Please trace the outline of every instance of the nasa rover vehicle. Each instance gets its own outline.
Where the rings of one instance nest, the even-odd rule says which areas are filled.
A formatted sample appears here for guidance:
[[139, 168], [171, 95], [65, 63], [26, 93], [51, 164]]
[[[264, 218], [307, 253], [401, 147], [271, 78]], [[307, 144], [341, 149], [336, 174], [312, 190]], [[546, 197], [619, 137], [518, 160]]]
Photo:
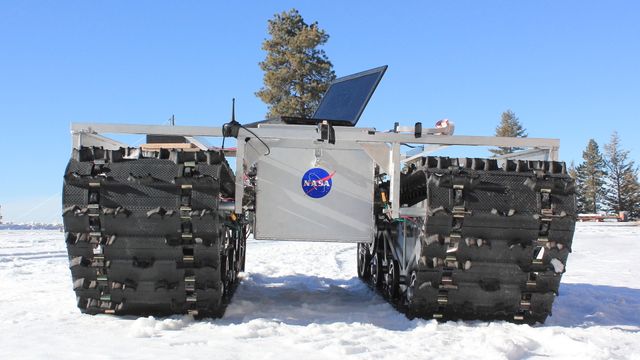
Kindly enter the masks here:
[[[419, 123], [403, 126], [396, 123], [387, 131], [355, 126], [385, 71], [386, 66], [333, 80], [312, 118], [285, 116], [244, 125], [234, 120], [220, 127], [81, 123], [72, 124], [73, 153], [64, 175], [63, 218], [74, 291], [80, 311], [91, 314], [191, 314], [197, 317], [221, 317], [245, 268], [247, 237], [262, 240], [337, 242], [357, 244], [357, 275], [401, 311], [412, 317], [444, 319], [502, 319], [526, 323], [543, 322], [550, 315], [571, 246], [576, 218], [574, 184], [562, 162], [558, 162], [559, 139], [453, 136], [453, 124], [445, 119], [431, 129]], [[451, 146], [485, 146], [517, 148], [516, 152], [492, 158], [454, 158], [429, 154]], [[144, 145], [130, 146], [104, 134], [146, 134]], [[206, 137], [223, 138], [222, 147], [207, 146]], [[235, 148], [224, 148], [224, 138], [236, 138]]]

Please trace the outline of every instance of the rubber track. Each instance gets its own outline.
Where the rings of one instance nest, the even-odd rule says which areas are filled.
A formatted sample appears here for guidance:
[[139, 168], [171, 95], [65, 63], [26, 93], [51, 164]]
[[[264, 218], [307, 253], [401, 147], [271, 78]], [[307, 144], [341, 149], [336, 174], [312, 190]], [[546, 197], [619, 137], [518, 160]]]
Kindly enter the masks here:
[[235, 279], [229, 270], [235, 263], [229, 250], [238, 234], [233, 223], [217, 210], [220, 197], [233, 198], [233, 174], [222, 154], [216, 151], [196, 151], [166, 150], [146, 152], [136, 148], [112, 150], [85, 147], [75, 150], [66, 170], [63, 192], [63, 217], [73, 285], [81, 311], [92, 314], [105, 313], [147, 315], [162, 315], [180, 313], [189, 313], [200, 317], [221, 316], [235, 286]]
[[[409, 219], [405, 221], [418, 221], [422, 233], [408, 264], [409, 271], [403, 281], [407, 289], [401, 299], [391, 299], [411, 316], [442, 319], [502, 319], [527, 323], [544, 322], [551, 310], [570, 251], [575, 223], [575, 200], [573, 180], [567, 175], [565, 163], [540, 161], [507, 161], [500, 167], [495, 159], [426, 157], [418, 169], [403, 177], [401, 185], [401, 200], [403, 204], [413, 205], [425, 199], [428, 211], [424, 219]], [[397, 252], [389, 251], [386, 256], [391, 257]], [[400, 244], [391, 244], [400, 249]]]

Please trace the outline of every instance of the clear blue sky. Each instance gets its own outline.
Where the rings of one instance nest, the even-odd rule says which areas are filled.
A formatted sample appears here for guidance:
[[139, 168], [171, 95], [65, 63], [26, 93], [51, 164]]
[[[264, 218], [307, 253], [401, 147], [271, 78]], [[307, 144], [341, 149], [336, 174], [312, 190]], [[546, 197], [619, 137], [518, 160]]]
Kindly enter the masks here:
[[561, 139], [561, 159], [578, 161], [589, 138], [595, 138], [603, 147], [614, 128], [620, 132], [624, 145], [638, 163], [640, 153], [636, 138], [640, 133], [640, 1], [441, 1], [437, 2], [307, 1], [296, 3], [284, 1], [227, 2], [165, 1], [5, 1], [0, 4], [0, 140], [0, 203], [6, 221], [58, 221], [63, 170], [70, 154], [69, 124], [74, 121], [160, 124], [175, 113], [178, 124], [219, 126], [229, 118], [230, 97], [237, 97], [239, 121], [247, 122], [262, 119], [267, 107], [253, 95], [262, 85], [262, 73], [257, 64], [264, 56], [260, 44], [266, 37], [266, 22], [276, 13], [296, 6], [308, 22], [317, 21], [331, 36], [325, 49], [339, 76], [385, 64], [390, 67], [359, 124], [388, 130], [395, 121], [408, 124], [418, 121], [428, 124], [445, 117], [455, 120], [457, 134], [491, 135], [502, 111], [510, 107], [520, 118], [531, 137], [556, 137]]

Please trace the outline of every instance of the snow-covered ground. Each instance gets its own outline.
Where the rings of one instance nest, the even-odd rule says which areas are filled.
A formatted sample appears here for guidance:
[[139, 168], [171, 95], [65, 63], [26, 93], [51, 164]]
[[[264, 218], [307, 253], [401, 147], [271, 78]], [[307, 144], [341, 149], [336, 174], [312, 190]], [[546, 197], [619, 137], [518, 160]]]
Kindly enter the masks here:
[[265, 359], [390, 358], [398, 359], [555, 358], [640, 358], [640, 227], [621, 224], [579, 224], [574, 241], [574, 247], [552, 315], [545, 325], [532, 327], [501, 322], [451, 322], [440, 324], [434, 321], [406, 319], [355, 277], [355, 246], [346, 244], [273, 242], [251, 241], [248, 247], [247, 271], [223, 319], [195, 321], [188, 317], [146, 318], [82, 315], [75, 306], [62, 233], [54, 231], [0, 231], [0, 359], [47, 358], [75, 359], [128, 358], [232, 359], [239, 358]]

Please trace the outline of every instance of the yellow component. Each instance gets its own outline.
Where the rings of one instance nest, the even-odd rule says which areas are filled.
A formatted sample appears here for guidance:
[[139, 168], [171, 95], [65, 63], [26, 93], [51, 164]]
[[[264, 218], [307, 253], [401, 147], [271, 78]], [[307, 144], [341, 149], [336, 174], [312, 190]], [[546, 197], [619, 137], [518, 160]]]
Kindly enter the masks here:
[[381, 192], [381, 198], [383, 203], [386, 203], [387, 201], [386, 193], [385, 192]]
[[237, 217], [235, 213], [231, 213], [230, 218], [231, 216], [232, 221], [236, 221], [237, 219]]

